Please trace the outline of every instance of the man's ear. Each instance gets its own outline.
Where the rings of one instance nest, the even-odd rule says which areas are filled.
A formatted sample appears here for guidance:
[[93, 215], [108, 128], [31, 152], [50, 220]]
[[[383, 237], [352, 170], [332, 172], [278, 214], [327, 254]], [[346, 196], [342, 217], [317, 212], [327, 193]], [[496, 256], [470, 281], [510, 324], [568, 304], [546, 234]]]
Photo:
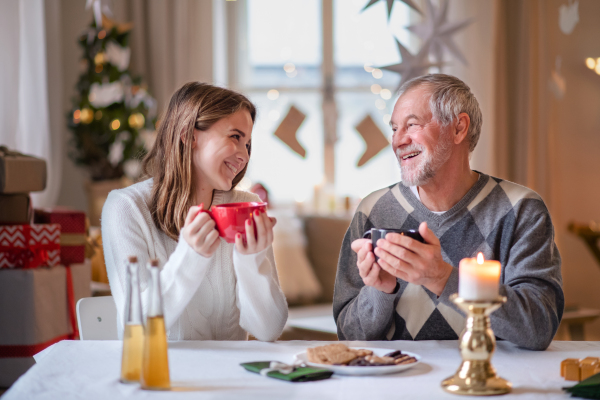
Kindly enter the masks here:
[[467, 136], [470, 124], [470, 116], [466, 113], [460, 113], [457, 118], [457, 122], [454, 126], [453, 132], [454, 143], [459, 144], [463, 142]]

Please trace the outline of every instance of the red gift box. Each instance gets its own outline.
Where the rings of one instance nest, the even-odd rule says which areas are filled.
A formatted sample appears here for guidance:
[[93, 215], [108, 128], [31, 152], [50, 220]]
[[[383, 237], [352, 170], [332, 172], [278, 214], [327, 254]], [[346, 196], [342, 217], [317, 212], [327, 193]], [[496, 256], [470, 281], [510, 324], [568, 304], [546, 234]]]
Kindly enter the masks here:
[[36, 209], [34, 219], [35, 223], [60, 224], [61, 228], [60, 242], [61, 258], [61, 264], [68, 265], [78, 263], [83, 263], [85, 258], [86, 228], [86, 216], [84, 212], [61, 207], [46, 209]]
[[61, 231], [59, 224], [38, 224], [34, 225], [16, 225], [0, 226], [0, 268], [36, 268], [42, 266], [55, 266], [59, 265], [61, 260], [59, 243]]

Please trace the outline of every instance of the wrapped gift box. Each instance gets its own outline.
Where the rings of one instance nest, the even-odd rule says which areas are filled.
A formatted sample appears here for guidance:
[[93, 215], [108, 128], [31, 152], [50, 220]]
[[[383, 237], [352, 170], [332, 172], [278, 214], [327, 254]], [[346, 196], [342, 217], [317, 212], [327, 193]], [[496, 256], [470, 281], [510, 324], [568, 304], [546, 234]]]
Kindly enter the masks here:
[[0, 146], [0, 193], [22, 193], [39, 191], [43, 191], [46, 187], [47, 172], [45, 160], [31, 156], [22, 154], [8, 149], [4, 146]]
[[62, 265], [67, 265], [75, 263], [83, 263], [85, 256], [85, 246], [87, 241], [86, 232], [86, 216], [84, 212], [61, 207], [49, 209], [36, 209], [34, 219], [35, 223], [53, 224], [59, 224], [61, 228], [60, 241], [60, 257]]
[[30, 224], [32, 221], [32, 208], [29, 194], [25, 193], [20, 193], [18, 194], [0, 194], [0, 225], [9, 225]]
[[0, 226], [0, 269], [5, 268], [37, 268], [41, 266], [56, 266], [60, 264], [60, 225], [56, 224], [37, 224], [35, 225], [12, 225]]
[[63, 266], [48, 268], [26, 269], [0, 269], [0, 388], [9, 386], [34, 363], [32, 356], [47, 347], [61, 340], [75, 338], [76, 328], [75, 304], [81, 298], [91, 296], [90, 287], [91, 265], [88, 261], [82, 264], [73, 264], [68, 269]]

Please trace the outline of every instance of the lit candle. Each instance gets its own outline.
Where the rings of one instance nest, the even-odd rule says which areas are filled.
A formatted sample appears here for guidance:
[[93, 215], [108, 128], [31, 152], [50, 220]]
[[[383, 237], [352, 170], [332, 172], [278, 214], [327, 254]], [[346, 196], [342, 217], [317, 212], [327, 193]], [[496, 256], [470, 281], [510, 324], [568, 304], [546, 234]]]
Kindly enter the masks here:
[[499, 296], [499, 282], [501, 267], [500, 261], [490, 260], [484, 260], [483, 254], [479, 253], [476, 258], [466, 258], [461, 260], [459, 266], [459, 297], [468, 300], [493, 300]]

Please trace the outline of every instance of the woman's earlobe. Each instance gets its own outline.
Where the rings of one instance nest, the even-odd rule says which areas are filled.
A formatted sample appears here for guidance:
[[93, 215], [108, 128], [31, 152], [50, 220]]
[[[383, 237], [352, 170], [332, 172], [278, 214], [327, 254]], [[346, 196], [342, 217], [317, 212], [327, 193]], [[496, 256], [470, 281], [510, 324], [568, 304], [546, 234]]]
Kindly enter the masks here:
[[[192, 140], [191, 147], [194, 148], [195, 148], [196, 144], [196, 137], [193, 133], [192, 135]], [[180, 139], [185, 145], [186, 141], [185, 134], [182, 132], [180, 135]]]

